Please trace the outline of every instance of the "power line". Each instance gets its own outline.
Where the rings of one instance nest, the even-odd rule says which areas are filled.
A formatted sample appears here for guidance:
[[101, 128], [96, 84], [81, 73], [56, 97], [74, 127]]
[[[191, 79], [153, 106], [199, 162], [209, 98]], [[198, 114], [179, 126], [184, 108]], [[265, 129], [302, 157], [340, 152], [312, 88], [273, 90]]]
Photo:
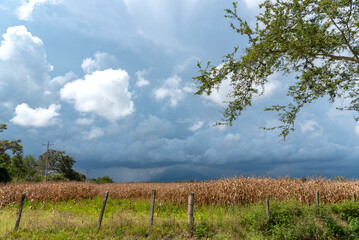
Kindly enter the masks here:
[[46, 162], [45, 177], [45, 181], [47, 181], [47, 176], [48, 166], [48, 162], [49, 148], [51, 146], [55, 144], [50, 144], [49, 140], [47, 143], [48, 144], [44, 144], [42, 145], [47, 146], [46, 157]]

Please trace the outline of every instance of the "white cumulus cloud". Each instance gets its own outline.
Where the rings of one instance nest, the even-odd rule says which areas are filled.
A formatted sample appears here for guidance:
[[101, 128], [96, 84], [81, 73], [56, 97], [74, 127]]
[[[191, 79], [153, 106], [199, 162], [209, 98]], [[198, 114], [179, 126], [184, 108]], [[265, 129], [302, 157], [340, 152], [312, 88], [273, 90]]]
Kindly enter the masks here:
[[27, 21], [31, 20], [32, 16], [32, 13], [35, 7], [38, 6], [45, 4], [51, 4], [55, 5], [60, 3], [63, 0], [29, 0], [26, 2], [27, 1], [22, 1], [22, 5], [17, 9], [17, 15], [20, 20], [24, 20]]
[[231, 82], [229, 78], [228, 78], [224, 80], [223, 80], [218, 89], [213, 89], [210, 95], [203, 95], [205, 98], [210, 100], [219, 105], [224, 107], [226, 105], [225, 101], [226, 102], [233, 100], [234, 99], [228, 96], [230, 95], [228, 95], [232, 89]]
[[58, 120], [58, 119], [54, 118], [60, 115], [58, 112], [60, 110], [61, 106], [56, 104], [52, 104], [47, 108], [41, 108], [41, 107], [33, 109], [26, 104], [27, 103], [22, 103], [15, 108], [15, 115], [10, 121], [18, 125], [26, 126], [39, 127], [43, 127], [56, 124]]
[[191, 131], [196, 131], [200, 129], [204, 124], [204, 122], [202, 121], [198, 121], [198, 122], [194, 124], [190, 127], [188, 129]]
[[309, 120], [300, 125], [302, 134], [303, 133], [307, 132], [311, 133], [311, 136], [314, 137], [321, 136], [323, 133], [323, 129], [316, 121], [312, 120]]
[[9, 27], [6, 32], [6, 33], [2, 35], [3, 37], [0, 48], [0, 60], [4, 61], [9, 60], [13, 62], [22, 62], [25, 60], [32, 60], [28, 63], [32, 63], [34, 67], [35, 66], [40, 65], [44, 70], [49, 71], [53, 69], [53, 67], [47, 63], [45, 50], [43, 48], [43, 43], [41, 39], [35, 36], [28, 32], [26, 27], [22, 25], [19, 26]]
[[77, 78], [77, 75], [71, 71], [67, 73], [63, 76], [59, 76], [55, 77], [50, 81], [50, 85], [53, 86], [62, 86], [66, 83]]
[[149, 73], [149, 70], [145, 70], [147, 69], [139, 71], [138, 71], [135, 73], [138, 79], [136, 83], [137, 87], [141, 87], [149, 85], [150, 82], [146, 79], [145, 80], [144, 76]]
[[84, 79], [80, 79], [66, 84], [60, 91], [61, 100], [62, 99], [74, 104], [75, 109], [80, 112], [88, 113], [92, 112], [111, 121], [119, 120], [131, 114], [135, 111], [133, 102], [131, 99], [131, 94], [129, 91], [129, 76], [126, 71], [119, 69], [116, 70], [110, 69], [102, 71], [96, 71], [88, 75], [85, 75]]
[[244, 0], [244, 1], [249, 8], [257, 8], [257, 9], [259, 8], [258, 5], [263, 2], [265, 1], [263, 0]]
[[102, 129], [97, 127], [93, 126], [89, 132], [83, 132], [83, 139], [86, 140], [90, 140], [104, 136], [104, 133]]
[[95, 71], [100, 70], [104, 70], [115, 66], [117, 62], [116, 58], [113, 56], [105, 52], [96, 52], [94, 56], [94, 59], [90, 58], [85, 58], [87, 59], [83, 60], [82, 67], [83, 71], [87, 74], [89, 74]]
[[48, 73], [54, 68], [47, 62], [46, 53], [44, 49], [42, 40], [28, 32], [26, 27], [21, 25], [22, 26], [9, 27], [3, 37], [0, 47], [0, 99], [3, 98], [9, 99], [15, 96], [17, 101], [27, 101], [31, 98], [32, 101], [36, 96], [40, 96], [39, 92], [44, 92], [44, 85], [45, 87], [50, 79]]
[[237, 134], [229, 133], [225, 136], [225, 139], [226, 141], [230, 141], [231, 142], [240, 140], [240, 136], [241, 138], [240, 134], [236, 133]]
[[94, 121], [93, 119], [85, 118], [80, 118], [76, 120], [76, 123], [80, 125], [89, 125], [93, 123]]
[[154, 89], [154, 93], [156, 100], [162, 100], [166, 98], [170, 98], [170, 105], [173, 107], [177, 106], [178, 102], [183, 99], [184, 95], [184, 90], [180, 87], [180, 83], [182, 82], [182, 79], [176, 75], [174, 76], [169, 78], [165, 80], [164, 84], [159, 88]]

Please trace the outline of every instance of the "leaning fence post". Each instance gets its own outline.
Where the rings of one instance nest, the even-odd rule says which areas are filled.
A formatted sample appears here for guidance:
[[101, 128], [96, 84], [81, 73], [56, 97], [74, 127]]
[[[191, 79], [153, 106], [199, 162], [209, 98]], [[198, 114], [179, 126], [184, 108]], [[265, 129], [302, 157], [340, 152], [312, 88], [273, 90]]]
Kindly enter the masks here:
[[356, 193], [353, 193], [353, 202], [356, 202]]
[[320, 202], [319, 197], [319, 191], [316, 191], [316, 196], [315, 194], [316, 202], [317, 207], [319, 207]]
[[194, 201], [194, 194], [195, 193], [191, 192], [188, 198], [188, 221], [191, 228], [193, 227], [194, 223], [193, 211]]
[[25, 198], [26, 197], [26, 193], [22, 193], [19, 206], [18, 212], [18, 216], [16, 221], [14, 230], [18, 230], [20, 222], [22, 212]]
[[154, 207], [155, 203], [156, 190], [152, 190], [151, 202], [150, 211], [149, 226], [150, 227], [152, 226], [153, 222]]
[[98, 230], [100, 230], [103, 216], [104, 214], [106, 204], [109, 192], [107, 191], [106, 190], [105, 195], [102, 206], [98, 222]]
[[270, 200], [266, 199], [266, 215], [268, 219], [270, 218], [270, 214], [269, 201]]

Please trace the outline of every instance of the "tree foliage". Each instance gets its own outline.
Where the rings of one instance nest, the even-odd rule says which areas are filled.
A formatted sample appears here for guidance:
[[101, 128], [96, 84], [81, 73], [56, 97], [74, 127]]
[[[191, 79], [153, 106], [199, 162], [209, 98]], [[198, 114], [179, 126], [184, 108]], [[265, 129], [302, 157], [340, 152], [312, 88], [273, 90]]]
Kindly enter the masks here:
[[112, 183], [113, 183], [113, 179], [111, 177], [107, 176], [102, 176], [104, 177], [98, 177], [95, 179], [91, 179], [91, 181], [97, 184]]
[[65, 182], [63, 181], [68, 181], [70, 180], [63, 175], [65, 174], [58, 173], [54, 173], [49, 175], [48, 176], [48, 181], [58, 181]]
[[[69, 180], [80, 181], [84, 181], [86, 177], [84, 177], [86, 176], [75, 171], [72, 167], [76, 161], [71, 157], [65, 154], [65, 151], [61, 151], [50, 149], [46, 152], [39, 156], [38, 165], [38, 167], [40, 171], [43, 175], [45, 175], [46, 167], [46, 160], [47, 162], [47, 173], [51, 175], [52, 174], [62, 174], [64, 178], [68, 179]], [[48, 156], [48, 161], [47, 159]]]
[[[5, 140], [0, 140], [0, 182], [7, 182], [11, 181], [12, 177], [12, 175], [16, 175], [17, 179], [18, 179], [20, 175], [23, 170], [22, 166], [23, 147], [21, 144], [21, 140], [19, 139], [17, 140], [11, 140], [13, 141]], [[5, 124], [1, 124], [0, 122], [0, 133], [7, 129], [7, 125]]]
[[[9, 182], [13, 178], [17, 181], [38, 181], [42, 179], [41, 175], [45, 175], [46, 167], [47, 162], [47, 172], [50, 180], [65, 180], [84, 181], [86, 177], [82, 174], [75, 171], [72, 167], [76, 161], [73, 158], [65, 154], [65, 151], [50, 150], [39, 156], [39, 160], [36, 162], [35, 158], [31, 155], [23, 156], [23, 147], [20, 139], [11, 141], [7, 140], [0, 140], [0, 182]], [[0, 124], [0, 133], [7, 129], [7, 124]]]
[[[11, 151], [12, 155], [19, 157], [22, 156], [23, 152], [23, 147], [21, 144], [21, 139], [17, 139], [19, 140], [11, 140], [13, 141], [5, 140], [0, 140], [0, 160], [6, 164], [6, 165], [10, 165], [11, 163], [11, 157], [8, 152]], [[5, 124], [0, 124], [0, 133], [7, 129], [7, 125]]]
[[0, 182], [10, 182], [12, 180], [9, 170], [6, 166], [5, 163], [0, 162]]
[[235, 47], [234, 52], [225, 56], [222, 66], [212, 66], [210, 62], [204, 67], [199, 63], [200, 75], [194, 78], [199, 84], [197, 94], [211, 94], [212, 90], [220, 85], [223, 80], [230, 78], [232, 89], [228, 96], [232, 99], [228, 102], [223, 114], [223, 121], [217, 124], [231, 125], [252, 102], [254, 96], [263, 94], [269, 76], [276, 72], [280, 72], [284, 74], [295, 74], [295, 83], [289, 87], [287, 95], [291, 97], [292, 101], [286, 105], [274, 105], [265, 109], [269, 111], [277, 111], [279, 115], [280, 125], [269, 129], [282, 129], [280, 134], [285, 140], [290, 131], [294, 131], [294, 125], [298, 112], [306, 105], [326, 96], [331, 103], [338, 97], [349, 99], [349, 104], [339, 109], [359, 111], [359, 98], [357, 81], [359, 80], [359, 1], [355, 0], [294, 0], [288, 1], [276, 0], [272, 1], [268, 0], [259, 5], [262, 11], [256, 18], [256, 23], [253, 27], [241, 18], [237, 10], [237, 3], [233, 3], [233, 9], [226, 9], [226, 17], [232, 20], [231, 26], [237, 33], [247, 36], [249, 44], [244, 50], [243, 54], [239, 56], [239, 47]]
[[24, 165], [22, 156], [16, 156], [16, 155], [12, 157], [10, 166], [11, 172], [13, 177], [16, 177], [16, 181], [19, 181], [20, 178], [24, 177], [24, 176], [26, 173], [26, 169]]
[[37, 167], [37, 163], [35, 158], [31, 155], [26, 155], [23, 159], [23, 166], [25, 170], [25, 172], [23, 176], [21, 177], [26, 181], [38, 181], [41, 179], [39, 173], [38, 175]]

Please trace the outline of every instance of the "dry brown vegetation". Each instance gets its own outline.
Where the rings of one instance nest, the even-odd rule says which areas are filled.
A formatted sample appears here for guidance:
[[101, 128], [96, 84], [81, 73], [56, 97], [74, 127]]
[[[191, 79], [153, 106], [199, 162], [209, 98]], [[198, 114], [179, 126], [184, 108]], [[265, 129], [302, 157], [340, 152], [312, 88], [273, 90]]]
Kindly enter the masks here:
[[149, 199], [153, 188], [157, 191], [157, 201], [161, 202], [168, 201], [176, 203], [186, 203], [190, 192], [194, 192], [196, 205], [207, 205], [222, 204], [229, 205], [239, 203], [244, 204], [258, 202], [267, 199], [285, 200], [294, 199], [306, 204], [313, 204], [316, 190], [320, 192], [320, 201], [324, 203], [337, 203], [352, 198], [353, 193], [359, 194], [359, 181], [347, 180], [349, 181], [338, 181], [322, 178], [312, 179], [304, 182], [300, 179], [278, 178], [280, 179], [266, 178], [242, 178], [230, 178], [213, 181], [190, 183], [112, 183], [99, 185], [85, 182], [52, 182], [7, 184], [0, 186], [0, 206], [19, 201], [22, 192], [27, 192], [27, 201], [55, 201], [53, 202], [82, 199], [90, 199], [98, 196], [102, 197], [105, 191], [109, 191], [109, 198], [145, 198]]

